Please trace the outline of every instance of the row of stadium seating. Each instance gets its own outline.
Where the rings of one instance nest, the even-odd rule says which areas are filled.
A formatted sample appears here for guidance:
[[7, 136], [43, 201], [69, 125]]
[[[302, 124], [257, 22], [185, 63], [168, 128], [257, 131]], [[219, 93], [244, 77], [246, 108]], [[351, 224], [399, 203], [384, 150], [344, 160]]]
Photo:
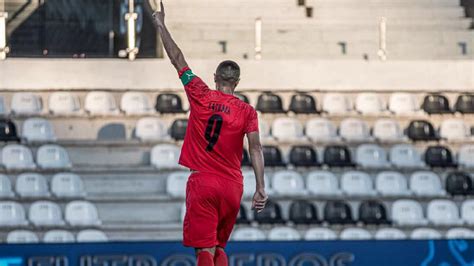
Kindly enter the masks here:
[[[108, 238], [104, 232], [98, 230], [92, 229], [86, 229], [78, 232], [76, 236], [71, 232], [64, 230], [51, 230], [44, 233], [42, 240], [43, 243], [56, 243], [87, 242], [104, 242], [108, 241]], [[37, 234], [31, 231], [27, 230], [16, 230], [9, 232], [6, 238], [6, 243], [11, 244], [36, 243], [41, 242]], [[2, 242], [0, 239], [0, 243]]]
[[[421, 109], [428, 114], [444, 114], [456, 112], [463, 113], [474, 113], [474, 94], [460, 94], [452, 107], [447, 97], [440, 94], [429, 94], [424, 97], [423, 102], [420, 107], [414, 94], [406, 93], [393, 93], [388, 100], [388, 109], [384, 99], [376, 93], [361, 93], [356, 96], [355, 104], [355, 110], [361, 114], [376, 115], [389, 111], [395, 114], [401, 115], [412, 114]], [[158, 94], [154, 109], [151, 104], [147, 94], [139, 92], [125, 92], [121, 99], [119, 107], [112, 93], [103, 91], [93, 91], [86, 95], [84, 101], [84, 110], [91, 115], [119, 115], [121, 110], [128, 115], [140, 115], [151, 114], [155, 112], [164, 113], [179, 113], [184, 112], [181, 98], [177, 94], [168, 93]], [[288, 111], [300, 114], [314, 114], [321, 111], [331, 114], [346, 114], [354, 110], [352, 101], [347, 95], [340, 93], [325, 93], [322, 102], [322, 108], [319, 109], [315, 98], [308, 94], [300, 93], [292, 96]], [[0, 95], [0, 114], [27, 115], [39, 115], [44, 113], [42, 98], [36, 94], [28, 92], [18, 92], [11, 95], [10, 112], [7, 108], [5, 98]], [[70, 92], [53, 92], [48, 99], [48, 109], [51, 114], [64, 116], [84, 114], [80, 102], [79, 96]], [[281, 97], [276, 94], [267, 92], [260, 95], [255, 105], [257, 110], [263, 113], [285, 113]], [[248, 98], [242, 94], [238, 97], [249, 103]]]

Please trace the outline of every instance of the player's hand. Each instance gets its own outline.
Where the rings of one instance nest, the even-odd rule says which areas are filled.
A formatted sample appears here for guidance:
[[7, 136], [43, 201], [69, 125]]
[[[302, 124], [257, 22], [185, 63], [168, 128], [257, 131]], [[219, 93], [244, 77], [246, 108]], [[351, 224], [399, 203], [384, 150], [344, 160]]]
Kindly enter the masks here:
[[165, 13], [164, 6], [162, 1], [160, 1], [160, 11], [155, 11], [153, 14], [153, 16], [154, 20], [158, 27], [164, 27], [165, 25]]
[[252, 209], [256, 210], [258, 214], [259, 213], [264, 209], [268, 199], [268, 197], [264, 189], [258, 189], [255, 193], [253, 197], [252, 205]]

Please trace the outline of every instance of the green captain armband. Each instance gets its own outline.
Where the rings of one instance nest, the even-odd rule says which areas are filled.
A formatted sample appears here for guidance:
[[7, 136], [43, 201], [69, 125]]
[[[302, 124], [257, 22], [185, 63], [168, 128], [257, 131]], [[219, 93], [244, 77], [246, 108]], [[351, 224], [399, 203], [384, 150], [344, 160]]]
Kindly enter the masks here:
[[196, 75], [190, 70], [188, 70], [184, 72], [181, 76], [181, 78], [180, 78], [184, 86], [185, 86], [191, 82], [194, 77], [196, 77]]

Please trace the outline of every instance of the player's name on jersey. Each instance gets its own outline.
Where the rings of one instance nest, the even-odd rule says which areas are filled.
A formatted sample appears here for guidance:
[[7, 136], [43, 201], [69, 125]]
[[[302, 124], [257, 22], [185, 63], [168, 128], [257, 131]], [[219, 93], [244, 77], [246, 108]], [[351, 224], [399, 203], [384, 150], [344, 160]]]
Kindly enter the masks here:
[[209, 103], [208, 108], [209, 109], [215, 112], [221, 112], [226, 114], [230, 114], [231, 110], [230, 107], [223, 104], [215, 103]]

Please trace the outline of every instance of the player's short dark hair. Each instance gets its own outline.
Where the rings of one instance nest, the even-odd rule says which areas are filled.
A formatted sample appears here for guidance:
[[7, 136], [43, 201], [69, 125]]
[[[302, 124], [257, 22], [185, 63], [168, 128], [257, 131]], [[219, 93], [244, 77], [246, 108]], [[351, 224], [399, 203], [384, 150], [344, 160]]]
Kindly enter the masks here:
[[239, 81], [240, 75], [240, 69], [239, 65], [235, 62], [230, 60], [228, 60], [221, 62], [218, 66], [216, 72], [216, 81], [225, 86], [235, 86], [235, 84]]

